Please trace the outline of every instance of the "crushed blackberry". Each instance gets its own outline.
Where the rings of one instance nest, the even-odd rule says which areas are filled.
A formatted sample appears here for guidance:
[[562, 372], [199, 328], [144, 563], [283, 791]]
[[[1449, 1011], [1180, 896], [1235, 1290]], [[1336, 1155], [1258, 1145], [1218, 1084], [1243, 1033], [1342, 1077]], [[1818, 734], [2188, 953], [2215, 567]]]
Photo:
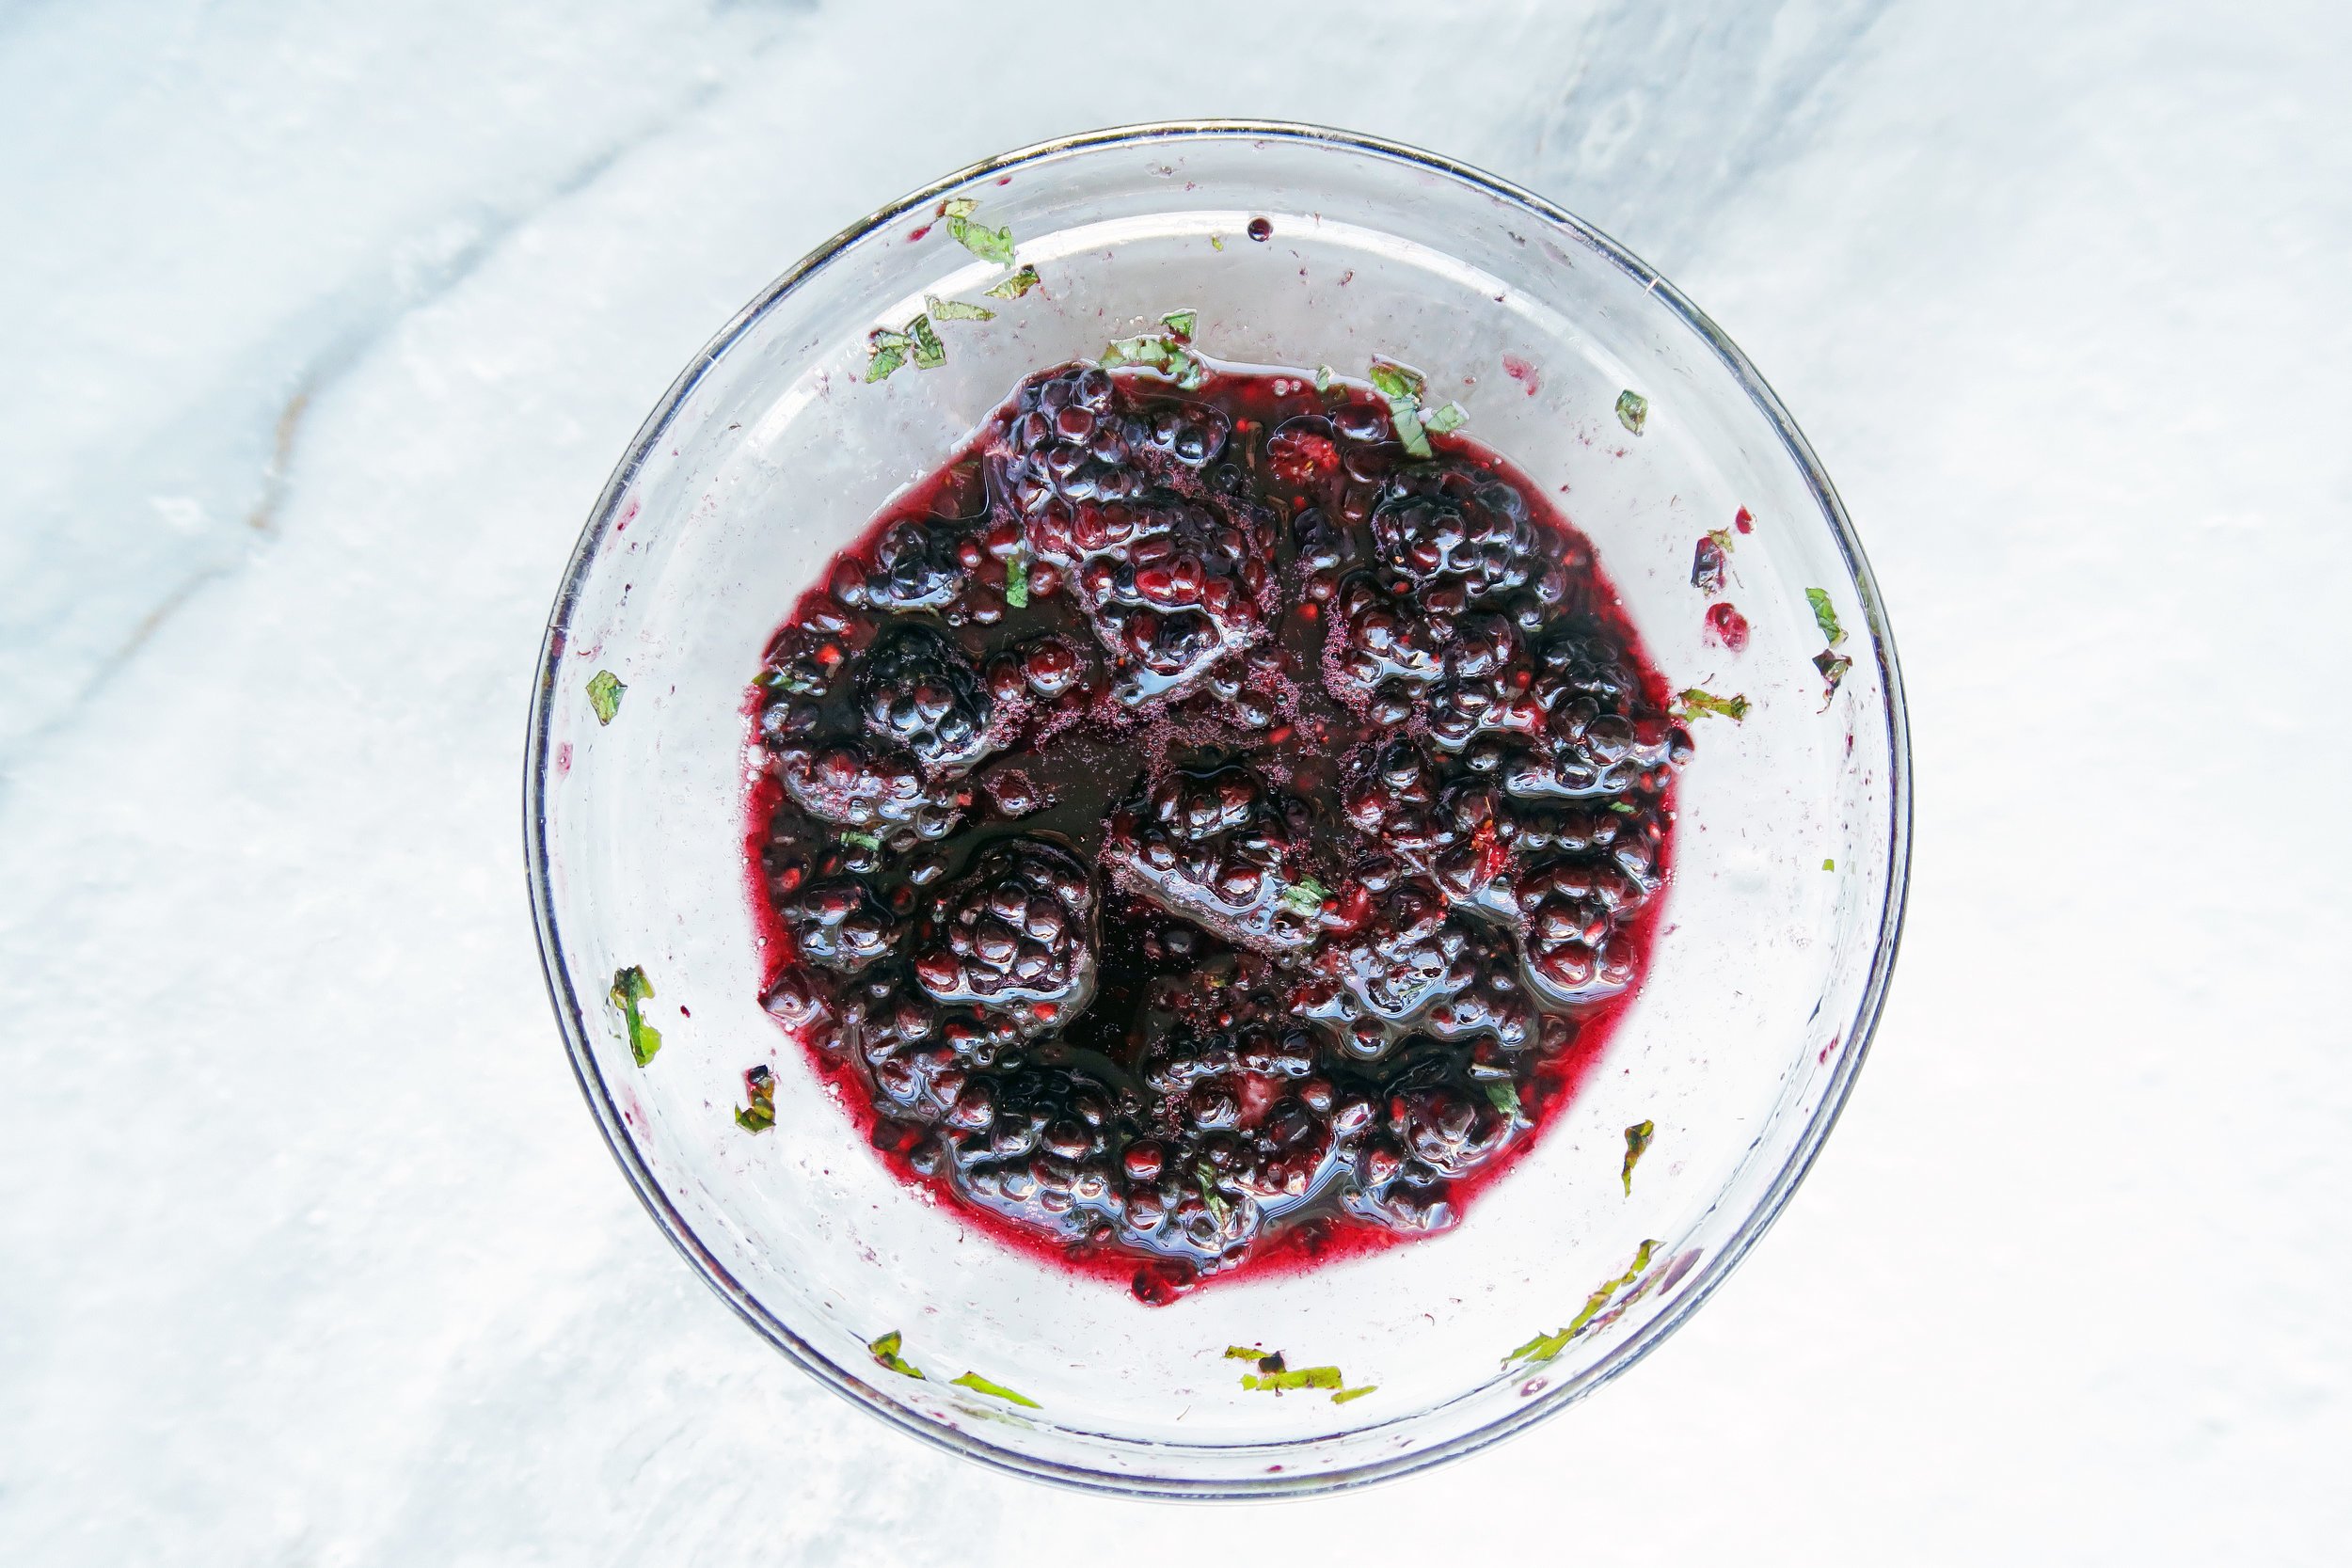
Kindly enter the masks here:
[[761, 1004], [816, 1054], [894, 1170], [934, 1186], [993, 1235], [1120, 1279], [1154, 1305], [1240, 1269], [1305, 1265], [1362, 1245], [1439, 1232], [1542, 1133], [1636, 988], [1672, 862], [1674, 776], [1692, 747], [1581, 537], [1506, 461], [1438, 423], [1426, 459], [1408, 457], [1387, 400], [1366, 386], [1208, 367], [1198, 388], [1152, 372], [1076, 364], [1030, 377], [944, 467], [888, 510], [772, 639], [748, 711], [763, 768], [750, 829], [772, 959]]

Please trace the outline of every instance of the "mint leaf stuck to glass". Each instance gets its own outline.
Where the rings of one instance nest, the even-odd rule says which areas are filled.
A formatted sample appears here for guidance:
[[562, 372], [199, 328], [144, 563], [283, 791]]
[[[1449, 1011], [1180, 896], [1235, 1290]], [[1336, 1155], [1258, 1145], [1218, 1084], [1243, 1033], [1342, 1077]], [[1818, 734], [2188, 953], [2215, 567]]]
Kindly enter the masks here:
[[1548, 1335], [1539, 1335], [1508, 1354], [1503, 1360], [1506, 1367], [1515, 1362], [1533, 1365], [1552, 1360], [1599, 1315], [1619, 1291], [1635, 1285], [1649, 1263], [1658, 1243], [1654, 1239], [1643, 1241], [1631, 1264], [1623, 1275], [1606, 1282], [1594, 1291], [1575, 1318], [1564, 1328]]
[[945, 204], [944, 213], [950, 236], [975, 256], [998, 264], [1010, 265], [1014, 257], [1014, 245], [1009, 228], [993, 228], [973, 221], [970, 214], [977, 206], [968, 198], [954, 198]]
[[1625, 1195], [1629, 1196], [1635, 1167], [1653, 1141], [1655, 1132], [1654, 1120], [1645, 1119], [1625, 1129], [1626, 1150], [1621, 1174]]
[[744, 1131], [755, 1133], [767, 1131], [774, 1125], [774, 1081], [772, 1071], [764, 1065], [758, 1065], [745, 1071], [744, 1078], [749, 1104], [735, 1111], [735, 1122]]
[[893, 1372], [916, 1380], [923, 1380], [925, 1374], [900, 1355], [902, 1338], [900, 1331], [893, 1330], [869, 1342], [867, 1349], [877, 1364]]
[[1840, 625], [1828, 592], [1818, 588], [1807, 588], [1804, 592], [1818, 625], [1830, 647], [1835, 648], [1844, 641], [1846, 634]]
[[1041, 286], [1041, 278], [1033, 265], [1024, 265], [1010, 277], [983, 292], [984, 296], [1009, 300], [1020, 297], [1032, 289]]
[[959, 300], [944, 299], [926, 293], [925, 298], [926, 314], [934, 322], [960, 321], [986, 322], [994, 318], [995, 312], [988, 308]]
[[598, 670], [586, 684], [586, 691], [600, 726], [609, 725], [617, 714], [628, 687], [608, 670]]
[[1615, 404], [1615, 413], [1620, 422], [1629, 432], [1637, 436], [1644, 433], [1649, 404], [1645, 397], [1629, 388], [1621, 392]]
[[626, 1039], [637, 1066], [646, 1067], [662, 1046], [662, 1038], [659, 1030], [644, 1021], [640, 1004], [654, 995], [654, 990], [641, 967], [629, 966], [616, 972], [609, 992], [611, 1001], [622, 1012]]
[[974, 1371], [968, 1371], [951, 1381], [953, 1385], [1032, 1409], [1041, 1409], [1038, 1402], [1007, 1386], [988, 1379]]
[[1015, 610], [1025, 609], [1028, 603], [1030, 594], [1025, 551], [1016, 550], [1006, 562], [1006, 584], [1003, 597], [1008, 608]]
[[1751, 705], [1743, 695], [1736, 695], [1728, 698], [1719, 697], [1700, 689], [1687, 689], [1678, 694], [1678, 709], [1676, 716], [1679, 721], [1686, 722], [1703, 713], [1726, 717], [1737, 722], [1742, 721]]

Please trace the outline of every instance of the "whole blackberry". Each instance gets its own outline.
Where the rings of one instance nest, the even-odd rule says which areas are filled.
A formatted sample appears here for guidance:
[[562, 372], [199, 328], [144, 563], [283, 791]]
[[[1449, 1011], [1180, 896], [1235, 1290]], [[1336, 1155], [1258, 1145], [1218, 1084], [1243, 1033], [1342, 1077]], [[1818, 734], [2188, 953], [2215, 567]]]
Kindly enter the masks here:
[[1104, 648], [1144, 696], [1179, 693], [1215, 664], [1254, 644], [1266, 634], [1271, 531], [1263, 522], [1212, 500], [1189, 501], [1155, 491], [1136, 500], [1049, 507], [1029, 521], [1028, 539], [1039, 556], [1071, 570], [1075, 592]]
[[900, 924], [868, 879], [854, 875], [837, 875], [812, 880], [778, 902], [778, 911], [791, 931], [800, 954], [813, 964], [846, 972], [857, 971], [890, 953], [901, 932]]
[[1374, 713], [1377, 722], [1399, 723], [1411, 710], [1413, 689], [1438, 680], [1443, 673], [1443, 646], [1447, 633], [1408, 595], [1390, 592], [1373, 573], [1359, 572], [1343, 578], [1336, 592], [1326, 658], [1344, 689], [1403, 705], [1397, 711]]
[[914, 973], [926, 992], [937, 1001], [1013, 1009], [1037, 1022], [1067, 1021], [1084, 1007], [1092, 989], [1096, 960], [1094, 890], [1087, 871], [1065, 851], [1041, 840], [1019, 838], [1001, 841], [983, 853], [968, 874], [930, 901], [912, 945]]
[[1375, 550], [1383, 566], [1423, 588], [1445, 579], [1456, 580], [1470, 600], [1522, 587], [1540, 576], [1543, 564], [1536, 534], [1518, 490], [1498, 482], [1479, 482], [1466, 471], [1449, 467], [1437, 475], [1414, 469], [1391, 481], [1387, 496], [1373, 512], [1368, 521]]
[[[959, 596], [978, 556], [962, 531], [938, 521], [903, 520], [892, 525], [876, 544], [872, 569], [865, 575], [861, 603], [884, 612], [945, 610]], [[845, 583], [836, 583], [836, 595]]]
[[1150, 421], [1122, 408], [1111, 377], [1103, 370], [1089, 366], [1070, 368], [1024, 387], [991, 463], [996, 486], [1024, 515], [1034, 515], [1052, 501], [1114, 500], [1136, 494], [1148, 478], [1136, 459], [1152, 441]]
[[1546, 990], [1563, 1002], [1581, 1002], [1613, 993], [1630, 982], [1635, 972], [1636, 949], [1622, 928], [1659, 884], [1648, 868], [1638, 878], [1613, 858], [1605, 861], [1580, 856], [1553, 862], [1524, 878], [1518, 894], [1524, 924], [1529, 974]]
[[1307, 875], [1299, 847], [1305, 823], [1303, 806], [1274, 795], [1255, 770], [1236, 764], [1204, 772], [1174, 771], [1141, 799], [1122, 806], [1109, 818], [1103, 856], [1105, 863], [1125, 876], [1137, 892], [1170, 913], [1244, 946], [1277, 952], [1306, 947], [1317, 938], [1325, 891]]
[[991, 728], [995, 706], [975, 666], [960, 647], [936, 629], [919, 622], [902, 622], [886, 628], [863, 659], [858, 677], [858, 696], [866, 729], [885, 745], [905, 750], [933, 777], [964, 771], [1004, 742]]
[[1115, 1101], [1105, 1086], [1087, 1073], [1058, 1069], [1025, 1068], [1010, 1071], [968, 1075], [943, 1117], [946, 1172], [960, 1193], [978, 1205], [1068, 1243], [1107, 1241], [1119, 1236], [1123, 1219], [1115, 1154], [1123, 1135], [1115, 1119]]
[[825, 744], [795, 736], [772, 748], [775, 773], [789, 798], [807, 813], [825, 821], [860, 829], [905, 827], [923, 841], [944, 837], [953, 830], [971, 800], [970, 787], [954, 781], [929, 784], [914, 755], [901, 752], [874, 752], [854, 740]]

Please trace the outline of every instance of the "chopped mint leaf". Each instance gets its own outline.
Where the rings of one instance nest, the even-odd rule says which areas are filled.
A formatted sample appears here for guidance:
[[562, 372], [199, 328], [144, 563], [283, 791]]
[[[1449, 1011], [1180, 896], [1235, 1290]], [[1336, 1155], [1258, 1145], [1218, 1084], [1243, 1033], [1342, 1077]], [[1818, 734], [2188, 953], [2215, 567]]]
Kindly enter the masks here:
[[1629, 1196], [1635, 1166], [1653, 1141], [1655, 1130], [1654, 1121], [1647, 1119], [1625, 1129], [1626, 1150], [1621, 1174], [1625, 1195]]
[[1337, 379], [1337, 374], [1331, 366], [1325, 364], [1318, 366], [1314, 373], [1313, 384], [1319, 394], [1327, 394], [1330, 392]]
[[1648, 407], [1648, 399], [1629, 389], [1623, 390], [1615, 404], [1616, 416], [1627, 430], [1637, 436], [1643, 434]]
[[1165, 314], [1161, 319], [1170, 335], [1181, 341], [1188, 341], [1193, 336], [1197, 325], [1198, 311], [1192, 309], [1186, 308]]
[[868, 333], [869, 364], [864, 380], [869, 384], [882, 380], [903, 366], [907, 360], [910, 344], [905, 334], [881, 327]]
[[989, 321], [994, 318], [995, 312], [988, 308], [962, 301], [950, 299], [944, 300], [933, 295], [925, 294], [926, 312], [933, 322], [957, 321]]
[[1330, 1400], [1333, 1404], [1343, 1404], [1369, 1394], [1377, 1391], [1377, 1386], [1362, 1386], [1355, 1388], [1343, 1388], [1333, 1393]]
[[1495, 1080], [1482, 1085], [1486, 1097], [1499, 1113], [1508, 1117], [1514, 1125], [1530, 1125], [1515, 1085], [1510, 1081]]
[[1806, 588], [1805, 594], [1819, 626], [1830, 647], [1836, 647], [1844, 641], [1846, 635], [1838, 621], [1833, 603], [1827, 592], [1818, 588]]
[[1751, 705], [1742, 694], [1727, 698], [1718, 697], [1700, 689], [1688, 689], [1679, 693], [1680, 713], [1677, 716], [1685, 722], [1700, 714], [1705, 713], [1727, 717], [1736, 722], [1742, 721]]
[[1341, 1389], [1345, 1383], [1339, 1369], [1327, 1366], [1288, 1370], [1266, 1374], [1243, 1374], [1241, 1382], [1245, 1391], [1281, 1391], [1305, 1388]]
[[1009, 1387], [987, 1379], [973, 1371], [968, 1371], [951, 1381], [955, 1385], [1032, 1409], [1042, 1408], [1037, 1402]]
[[1836, 869], [1834, 858], [1825, 858], [1820, 868], [1825, 872], [1833, 872]]
[[1303, 879], [1297, 882], [1285, 885], [1279, 895], [1281, 903], [1302, 915], [1319, 913], [1329, 891], [1313, 879]]
[[1822, 653], [1815, 657], [1813, 662], [1826, 683], [1822, 711], [1826, 711], [1844, 676], [1851, 670], [1852, 661], [1850, 657], [1835, 654], [1825, 649]]
[[1506, 1366], [1517, 1361], [1531, 1365], [1552, 1360], [1599, 1315], [1618, 1291], [1634, 1285], [1647, 1267], [1658, 1243], [1654, 1239], [1642, 1242], [1631, 1266], [1622, 1276], [1604, 1283], [1590, 1295], [1583, 1307], [1567, 1326], [1549, 1335], [1540, 1335], [1510, 1353], [1503, 1360]]
[[1208, 238], [1214, 250], [1221, 252], [1224, 247], [1221, 236], [1212, 233]]
[[1409, 367], [1377, 356], [1371, 363], [1367, 377], [1389, 404], [1392, 426], [1407, 455], [1421, 460], [1434, 457], [1422, 417], [1420, 399], [1426, 382], [1420, 372]]
[[1008, 608], [1018, 610], [1025, 608], [1029, 599], [1028, 570], [1025, 551], [1018, 550], [1006, 561], [1007, 574], [1004, 599]]
[[925, 1374], [899, 1355], [903, 1338], [899, 1331], [893, 1330], [871, 1341], [867, 1347], [875, 1361], [886, 1370], [913, 1379], [922, 1380]]
[[617, 713], [628, 687], [608, 670], [599, 670], [588, 681], [586, 690], [600, 725], [609, 725]]
[[1418, 402], [1425, 387], [1425, 382], [1421, 372], [1406, 365], [1375, 356], [1371, 362], [1367, 378], [1381, 394], [1392, 402], [1403, 399]]
[[967, 198], [954, 198], [944, 201], [940, 209], [940, 215], [948, 218], [961, 218], [967, 217], [977, 211], [977, 201]]
[[1721, 529], [1708, 531], [1706, 537], [1715, 543], [1719, 549], [1727, 554], [1736, 548], [1736, 539], [1731, 531]]
[[927, 315], [919, 314], [909, 323], [906, 332], [911, 344], [914, 362], [918, 369], [936, 368], [944, 363], [946, 357], [944, 346]]
[[1224, 1358], [1256, 1362], [1265, 1357], [1267, 1353], [1260, 1349], [1237, 1346], [1229, 1346], [1224, 1353]]
[[983, 292], [986, 296], [1006, 299], [1017, 298], [1040, 285], [1041, 280], [1035, 267], [1030, 265], [1025, 265], [1009, 277]]
[[660, 1049], [662, 1041], [660, 1031], [644, 1019], [639, 1004], [654, 995], [654, 990], [641, 967], [631, 966], [616, 972], [610, 990], [610, 999], [622, 1012], [627, 1040], [636, 1063], [641, 1069], [647, 1066]]
[[735, 1121], [745, 1131], [757, 1133], [774, 1126], [774, 1082], [772, 1072], [763, 1064], [748, 1069], [744, 1075], [749, 1104], [735, 1111]]
[[1609, 809], [1613, 813], [1624, 815], [1638, 815], [1639, 808], [1629, 802], [1620, 800], [1613, 800], [1609, 804]]
[[1424, 429], [1430, 433], [1443, 435], [1459, 428], [1468, 421], [1469, 414], [1458, 403], [1450, 402], [1440, 408], [1424, 414], [1422, 420]]
[[1197, 1187], [1204, 1202], [1221, 1227], [1231, 1212], [1231, 1204], [1215, 1186], [1215, 1172], [1205, 1161], [1196, 1165], [1195, 1171]]
[[882, 849], [882, 842], [877, 834], [866, 831], [851, 829], [843, 829], [838, 837], [845, 844], [877, 851]]
[[992, 228], [973, 221], [963, 213], [950, 212], [947, 215], [948, 233], [963, 247], [984, 260], [996, 263], [1009, 265], [1014, 260], [1014, 244], [1009, 228]]
[[1180, 388], [1195, 389], [1205, 382], [1207, 371], [1196, 355], [1183, 342], [1165, 334], [1144, 334], [1108, 343], [1100, 361], [1104, 370], [1135, 366], [1156, 370], [1171, 378]]

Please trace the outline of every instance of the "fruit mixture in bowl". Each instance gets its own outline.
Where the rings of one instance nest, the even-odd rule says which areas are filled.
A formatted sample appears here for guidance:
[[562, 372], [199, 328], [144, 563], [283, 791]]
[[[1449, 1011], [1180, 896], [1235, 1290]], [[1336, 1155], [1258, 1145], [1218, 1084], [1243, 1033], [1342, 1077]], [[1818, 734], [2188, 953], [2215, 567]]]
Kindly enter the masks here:
[[1565, 1103], [1641, 977], [1673, 858], [1676, 773], [1693, 747], [1584, 537], [1508, 460], [1458, 434], [1459, 409], [1426, 407], [1415, 372], [1376, 360], [1368, 381], [1207, 361], [1179, 311], [1119, 370], [1083, 361], [1033, 374], [932, 476], [899, 498], [778, 630], [749, 700], [764, 770], [752, 797], [752, 869], [769, 938], [765, 1007], [808, 1047], [894, 1170], [952, 1200], [997, 1239], [1124, 1279], [1143, 1302], [1167, 1303], [1212, 1275], [1313, 1261], [1447, 1228]]

